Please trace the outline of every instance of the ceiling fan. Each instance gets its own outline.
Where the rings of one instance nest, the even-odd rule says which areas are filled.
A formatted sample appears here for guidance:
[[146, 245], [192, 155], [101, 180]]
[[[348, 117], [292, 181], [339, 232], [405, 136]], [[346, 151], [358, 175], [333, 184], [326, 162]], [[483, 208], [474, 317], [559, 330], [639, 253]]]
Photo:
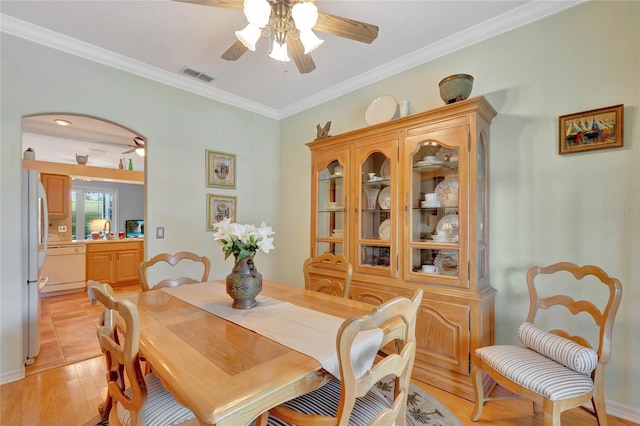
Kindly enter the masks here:
[[369, 24], [317, 11], [314, 0], [173, 0], [180, 2], [242, 10], [250, 23], [241, 31], [236, 31], [237, 41], [220, 56], [223, 60], [236, 61], [248, 50], [255, 51], [255, 44], [261, 35], [273, 35], [274, 39], [270, 55], [274, 59], [288, 62], [291, 55], [300, 73], [304, 74], [315, 70], [315, 65], [309, 52], [323, 43], [311, 30], [327, 33], [370, 44], [377, 38], [379, 29], [376, 25]]
[[137, 136], [133, 138], [133, 141], [135, 145], [134, 147], [124, 152], [121, 153], [123, 154], [127, 154], [135, 152], [137, 154], [144, 157], [145, 155], [145, 143], [144, 139], [138, 136]]

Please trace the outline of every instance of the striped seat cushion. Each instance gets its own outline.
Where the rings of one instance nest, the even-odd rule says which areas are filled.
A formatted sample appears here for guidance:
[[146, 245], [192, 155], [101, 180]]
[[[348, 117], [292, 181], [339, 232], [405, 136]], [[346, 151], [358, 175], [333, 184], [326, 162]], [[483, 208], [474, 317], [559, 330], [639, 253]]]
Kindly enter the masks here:
[[[319, 414], [329, 416], [336, 416], [340, 397], [340, 381], [334, 378], [332, 381], [313, 391], [285, 403], [283, 405], [301, 413], [310, 414]], [[382, 410], [390, 407], [388, 400], [377, 389], [373, 388], [363, 397], [355, 399], [357, 400], [349, 421], [349, 426], [360, 426], [368, 425], [373, 418]], [[268, 426], [288, 426], [288, 424], [269, 415]]]
[[[170, 393], [162, 385], [159, 379], [152, 373], [145, 376], [145, 381], [147, 388], [147, 399], [143, 407], [145, 422], [145, 426], [168, 426], [177, 424], [186, 421], [195, 417], [191, 411], [178, 403]], [[117, 415], [123, 426], [131, 426], [130, 412], [118, 404], [117, 407]], [[129, 387], [124, 393], [131, 397], [131, 391]]]
[[529, 348], [516, 346], [502, 345], [496, 345], [477, 349], [475, 354], [494, 369], [514, 382], [553, 401], [567, 399], [579, 396], [589, 392], [593, 387], [593, 382], [589, 374], [579, 373]]
[[585, 347], [571, 340], [541, 329], [528, 322], [524, 322], [520, 327], [518, 333], [520, 339], [523, 344], [529, 348], [541, 354], [558, 362], [571, 369], [580, 373], [589, 373], [596, 368], [598, 360], [598, 355], [593, 349]]

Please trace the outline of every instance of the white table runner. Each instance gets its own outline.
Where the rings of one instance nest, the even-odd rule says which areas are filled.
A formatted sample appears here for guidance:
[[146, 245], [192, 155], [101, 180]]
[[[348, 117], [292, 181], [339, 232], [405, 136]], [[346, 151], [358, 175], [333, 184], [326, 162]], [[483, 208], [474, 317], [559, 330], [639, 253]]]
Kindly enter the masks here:
[[[206, 282], [161, 289], [169, 294], [186, 302], [257, 333], [304, 354], [312, 357], [322, 364], [323, 368], [337, 378], [340, 378], [336, 341], [337, 332], [344, 319], [298, 306], [291, 303], [260, 295], [256, 296], [257, 306], [250, 309], [235, 309], [231, 307], [232, 300], [226, 293], [225, 285], [214, 282]], [[357, 377], [370, 368], [382, 340], [382, 330], [377, 329], [361, 333], [355, 340], [352, 351], [352, 355]]]

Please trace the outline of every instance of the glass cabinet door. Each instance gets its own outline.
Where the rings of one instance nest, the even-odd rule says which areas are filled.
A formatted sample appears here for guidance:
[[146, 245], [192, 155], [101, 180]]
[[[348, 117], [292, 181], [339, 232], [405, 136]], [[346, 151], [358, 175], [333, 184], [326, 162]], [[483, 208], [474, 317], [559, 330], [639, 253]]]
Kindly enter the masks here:
[[386, 140], [377, 144], [359, 148], [356, 154], [358, 161], [357, 210], [356, 242], [353, 257], [355, 270], [366, 273], [387, 276], [396, 275], [396, 245], [394, 241], [396, 237], [395, 222], [396, 207], [395, 180], [392, 175], [396, 172], [397, 155], [393, 155], [397, 150], [397, 142]]
[[[410, 146], [406, 157], [411, 171], [407, 173], [409, 185], [408, 189], [407, 216], [408, 227], [406, 235], [408, 239], [407, 272], [409, 277], [419, 280], [427, 279], [431, 282], [439, 282], [447, 285], [460, 286], [462, 277], [460, 266], [466, 264], [461, 246], [467, 232], [464, 225], [467, 215], [463, 212], [467, 205], [465, 199], [467, 191], [464, 187], [466, 169], [464, 165], [467, 157], [466, 144], [466, 133], [460, 134], [462, 129], [455, 129], [422, 139]], [[464, 150], [459, 144], [464, 141]]]
[[344, 159], [334, 159], [323, 164], [317, 169], [316, 174], [318, 180], [315, 204], [317, 211], [315, 218], [315, 240], [312, 244], [314, 257], [324, 253], [345, 254], [346, 222], [346, 207], [345, 203], [346, 197], [346, 164]]

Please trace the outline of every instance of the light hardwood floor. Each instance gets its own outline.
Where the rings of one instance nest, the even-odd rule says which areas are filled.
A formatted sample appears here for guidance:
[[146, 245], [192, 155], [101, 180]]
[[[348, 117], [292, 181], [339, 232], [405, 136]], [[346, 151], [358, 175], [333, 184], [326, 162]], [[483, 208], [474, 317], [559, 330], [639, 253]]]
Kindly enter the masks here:
[[[43, 359], [30, 368], [25, 379], [0, 386], [0, 425], [22, 426], [82, 426], [97, 415], [97, 408], [106, 394], [106, 386], [104, 361], [101, 356], [86, 359], [86, 357], [100, 352], [96, 342], [94, 348], [91, 343], [96, 341], [95, 325], [100, 309], [90, 306], [85, 292], [81, 294], [62, 296], [44, 301], [43, 319], [51, 327], [47, 332], [47, 346], [43, 345]], [[492, 401], [485, 406], [480, 420], [474, 423], [468, 419], [474, 407], [473, 403], [422, 383], [415, 382], [440, 401], [467, 426], [480, 425], [511, 426], [543, 426], [543, 417], [533, 413], [532, 404], [525, 399]], [[562, 426], [598, 425], [595, 418], [579, 408], [562, 413]], [[631, 426], [639, 424], [608, 416], [609, 426]], [[137, 286], [126, 288], [117, 288], [116, 292], [121, 294], [139, 290]], [[503, 388], [497, 388], [493, 394], [508, 394]], [[73, 362], [78, 359], [86, 360]]]

